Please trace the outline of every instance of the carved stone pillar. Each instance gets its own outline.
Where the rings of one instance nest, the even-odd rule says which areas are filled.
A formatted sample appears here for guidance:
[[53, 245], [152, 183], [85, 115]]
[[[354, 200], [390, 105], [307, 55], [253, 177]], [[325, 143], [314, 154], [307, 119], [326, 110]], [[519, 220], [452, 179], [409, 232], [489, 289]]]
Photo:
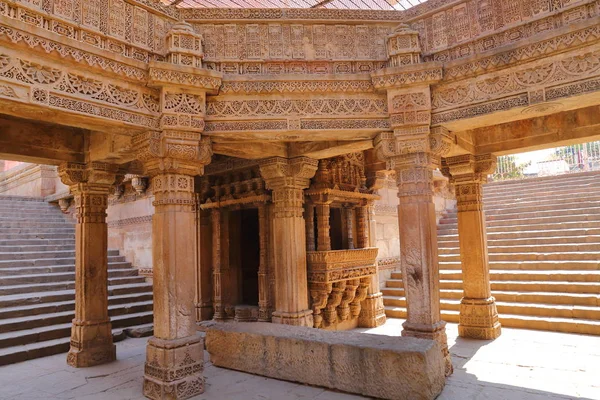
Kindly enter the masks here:
[[267, 322], [271, 320], [270, 309], [270, 298], [268, 276], [268, 238], [269, 234], [268, 229], [269, 222], [267, 216], [267, 209], [266, 204], [263, 203], [258, 205], [259, 223], [259, 241], [260, 251], [258, 275], [259, 305], [259, 321]]
[[214, 310], [213, 319], [217, 320], [221, 320], [225, 319], [225, 314], [221, 289], [221, 214], [220, 209], [214, 207], [211, 211], [212, 237], [212, 268], [213, 272], [212, 276], [213, 280], [213, 304]]
[[353, 249], [355, 248], [354, 243], [354, 215], [353, 208], [349, 206], [348, 206], [344, 208], [345, 213], [346, 227], [347, 233], [346, 235], [347, 239], [348, 249]]
[[[383, 325], [386, 321], [385, 309], [383, 302], [383, 295], [380, 290], [379, 277], [378, 268], [376, 274], [371, 277], [365, 299], [362, 303], [359, 319], [358, 323], [360, 327], [377, 327]], [[375, 213], [373, 204], [368, 204], [367, 206], [359, 208], [359, 230], [361, 218], [367, 218], [364, 235], [359, 234], [359, 240], [366, 241], [364, 247], [377, 247]]]
[[260, 161], [260, 170], [267, 187], [272, 190], [272, 196], [274, 204], [272, 223], [273, 249], [275, 256], [275, 275], [276, 283], [275, 310], [272, 315], [272, 322], [279, 323], [313, 327], [312, 311], [309, 307], [308, 300], [305, 231], [305, 223], [303, 217], [304, 190], [309, 186], [310, 179], [316, 171], [318, 161], [304, 157], [289, 159], [275, 157]]
[[197, 232], [196, 243], [197, 264], [196, 271], [196, 297], [195, 304], [197, 321], [201, 321], [210, 320], [213, 315], [213, 309], [212, 298], [213, 294], [212, 281], [212, 242], [211, 211], [202, 210], [200, 207], [202, 200], [201, 194], [196, 193], [196, 234]]
[[203, 342], [197, 333], [194, 302], [196, 286], [194, 279], [196, 266], [195, 203], [194, 176], [203, 174], [203, 166], [209, 162], [212, 154], [210, 140], [202, 138], [197, 132], [164, 131], [139, 134], [132, 140], [138, 158], [143, 164], [147, 174], [151, 177], [154, 196], [153, 234], [154, 336], [148, 341], [144, 380], [144, 395], [154, 399], [184, 399], [202, 393], [204, 389], [203, 368]]
[[329, 202], [318, 202], [320, 203], [315, 203], [317, 216], [317, 251], [327, 251], [331, 250], [330, 227], [330, 207]]
[[315, 240], [314, 218], [315, 216], [315, 208], [313, 204], [309, 203], [310, 204], [306, 204], [305, 209], [306, 238], [307, 244], [307, 251], [316, 251]]
[[72, 322], [71, 344], [66, 363], [74, 367], [88, 367], [116, 360], [116, 350], [112, 340], [112, 332], [110, 319], [108, 315], [108, 257], [107, 253], [108, 233], [106, 221], [106, 212], [109, 194], [115, 181], [117, 168], [111, 165], [99, 163], [82, 164], [66, 163], [59, 166], [59, 174], [63, 183], [69, 186], [74, 197], [77, 221], [76, 226], [76, 250], [75, 317]]
[[369, 240], [368, 217], [368, 206], [361, 206], [356, 208], [357, 224], [357, 248], [365, 248], [370, 246]]
[[476, 156], [467, 155], [445, 158], [444, 163], [444, 173], [451, 176], [451, 182], [455, 185], [458, 210], [458, 228], [463, 281], [464, 296], [461, 301], [459, 321], [459, 336], [477, 339], [494, 339], [501, 335], [501, 329], [494, 297], [491, 296], [485, 215], [483, 208], [483, 185], [487, 180], [487, 175], [495, 170], [496, 157], [489, 154]]

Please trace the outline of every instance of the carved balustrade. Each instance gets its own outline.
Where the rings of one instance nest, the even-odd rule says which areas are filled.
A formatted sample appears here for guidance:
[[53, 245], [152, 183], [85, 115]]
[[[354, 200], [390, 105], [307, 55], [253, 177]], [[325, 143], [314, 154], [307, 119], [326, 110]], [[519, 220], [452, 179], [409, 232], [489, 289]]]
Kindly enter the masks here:
[[361, 304], [366, 297], [371, 277], [376, 274], [376, 263], [378, 248], [365, 248], [361, 249], [318, 251], [307, 251], [308, 283], [312, 302], [311, 306], [313, 311], [314, 327], [318, 328], [343, 329], [357, 324], [361, 309]]

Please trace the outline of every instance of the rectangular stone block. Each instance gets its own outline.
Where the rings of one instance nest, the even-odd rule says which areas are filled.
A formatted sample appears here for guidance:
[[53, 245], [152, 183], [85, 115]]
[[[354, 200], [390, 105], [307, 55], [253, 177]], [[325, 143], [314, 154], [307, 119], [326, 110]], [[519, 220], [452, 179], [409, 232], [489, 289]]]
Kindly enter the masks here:
[[435, 341], [405, 337], [392, 337], [352, 332], [332, 332], [309, 328], [263, 323], [219, 323], [210, 321], [203, 324], [207, 329], [205, 345], [213, 364], [217, 366], [274, 378], [322, 387], [384, 399], [433, 399], [440, 394], [445, 384], [444, 363], [440, 347]]

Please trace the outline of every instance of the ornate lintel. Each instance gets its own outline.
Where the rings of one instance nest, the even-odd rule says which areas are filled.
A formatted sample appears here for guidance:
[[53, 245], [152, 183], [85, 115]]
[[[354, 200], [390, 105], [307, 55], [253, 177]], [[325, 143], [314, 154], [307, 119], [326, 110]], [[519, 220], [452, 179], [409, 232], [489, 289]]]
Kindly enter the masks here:
[[443, 79], [443, 67], [441, 63], [437, 62], [428, 62], [426, 63], [421, 63], [404, 66], [390, 67], [382, 69], [371, 74], [372, 79], [375, 89], [384, 89], [405, 87], [408, 85], [414, 85], [435, 84]]
[[222, 74], [205, 69], [189, 66], [172, 64], [158, 61], [150, 61], [148, 71], [149, 77], [147, 86], [160, 88], [173, 87], [184, 89], [191, 92], [211, 93], [212, 94], [217, 93], [222, 81]]

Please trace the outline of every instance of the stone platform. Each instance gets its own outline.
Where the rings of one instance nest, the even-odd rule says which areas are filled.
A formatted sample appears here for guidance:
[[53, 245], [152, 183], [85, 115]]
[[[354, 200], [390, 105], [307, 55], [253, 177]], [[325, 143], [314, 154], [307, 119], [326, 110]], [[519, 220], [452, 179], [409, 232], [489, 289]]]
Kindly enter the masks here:
[[435, 399], [445, 386], [445, 366], [440, 347], [435, 341], [405, 337], [372, 336], [353, 332], [331, 332], [309, 328], [263, 323], [247, 323], [243, 324], [210, 322], [203, 324], [207, 329], [205, 343], [212, 363], [217, 366], [284, 380], [317, 386], [384, 399], [397, 400]]
[[[597, 378], [600, 373], [600, 338], [591, 336], [510, 329], [504, 329], [501, 337], [492, 342], [457, 338], [457, 324], [447, 324], [448, 342], [455, 370], [437, 400], [477, 400], [482, 399], [505, 400], [564, 400], [578, 398], [600, 400], [600, 384]], [[130, 339], [117, 343], [117, 362], [90, 368], [76, 369], [66, 366], [66, 354], [61, 354], [0, 367], [0, 399], [23, 400], [63, 400], [67, 399], [88, 400], [142, 400], [142, 380], [147, 338]], [[194, 399], [203, 400], [361, 400], [363, 397], [258, 376], [216, 367], [207, 361], [205, 370], [206, 392]], [[363, 331], [378, 334], [399, 335], [402, 320], [390, 319], [383, 327]]]

